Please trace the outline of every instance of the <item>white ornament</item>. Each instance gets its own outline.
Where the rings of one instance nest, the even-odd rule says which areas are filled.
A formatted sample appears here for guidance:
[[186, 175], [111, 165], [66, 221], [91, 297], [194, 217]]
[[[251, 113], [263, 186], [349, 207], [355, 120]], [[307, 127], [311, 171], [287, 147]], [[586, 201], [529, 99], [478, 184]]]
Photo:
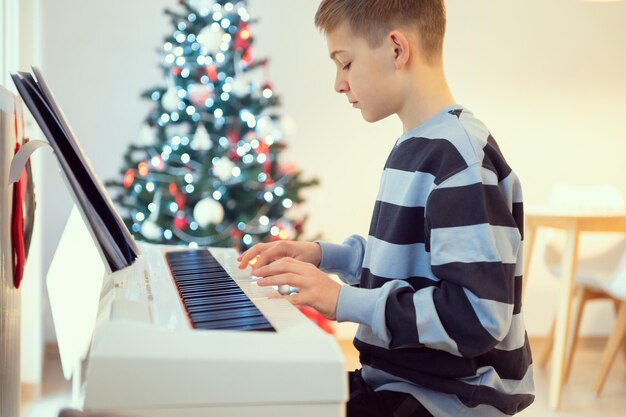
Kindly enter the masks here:
[[223, 40], [224, 31], [220, 29], [221, 30], [214, 31], [211, 26], [207, 26], [201, 30], [197, 37], [197, 41], [205, 48], [210, 51], [214, 51], [218, 50]]
[[249, 82], [246, 77], [240, 74], [241, 75], [237, 75], [232, 85], [232, 93], [238, 97], [242, 97], [249, 93]]
[[156, 130], [155, 128], [148, 125], [143, 125], [141, 131], [140, 135], [142, 143], [142, 144], [147, 145], [153, 145], [156, 141], [157, 133], [156, 135]]
[[162, 235], [162, 228], [157, 225], [153, 222], [149, 220], [145, 220], [141, 226], [141, 232], [143, 236], [149, 239], [154, 240], [158, 240]]
[[212, 149], [213, 144], [209, 135], [206, 129], [202, 123], [200, 123], [198, 128], [197, 128], [190, 145], [191, 149], [198, 151], [204, 151]]
[[174, 87], [170, 87], [162, 97], [161, 102], [165, 110], [172, 112], [177, 110], [180, 99], [177, 93], [177, 89]]
[[224, 218], [224, 209], [222, 205], [211, 197], [209, 197], [199, 201], [194, 207], [193, 214], [195, 220], [199, 226], [204, 227], [208, 226], [210, 224], [220, 224]]
[[265, 115], [260, 117], [257, 121], [256, 128], [256, 132], [260, 138], [265, 138], [270, 135], [273, 135], [277, 129], [273, 120], [267, 115]]
[[218, 177], [222, 181], [226, 181], [232, 177], [232, 171], [235, 165], [230, 159], [226, 157], [222, 157], [217, 161], [213, 165], [213, 174]]

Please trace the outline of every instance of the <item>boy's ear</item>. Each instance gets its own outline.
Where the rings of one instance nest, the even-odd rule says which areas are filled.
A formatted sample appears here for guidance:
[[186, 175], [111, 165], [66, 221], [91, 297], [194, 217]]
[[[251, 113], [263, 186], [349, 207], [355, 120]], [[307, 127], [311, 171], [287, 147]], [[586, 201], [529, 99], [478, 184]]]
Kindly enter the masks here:
[[397, 69], [403, 68], [408, 64], [410, 55], [410, 44], [409, 40], [406, 35], [399, 31], [395, 30], [389, 33], [388, 38], [394, 50], [393, 49], [394, 64]]

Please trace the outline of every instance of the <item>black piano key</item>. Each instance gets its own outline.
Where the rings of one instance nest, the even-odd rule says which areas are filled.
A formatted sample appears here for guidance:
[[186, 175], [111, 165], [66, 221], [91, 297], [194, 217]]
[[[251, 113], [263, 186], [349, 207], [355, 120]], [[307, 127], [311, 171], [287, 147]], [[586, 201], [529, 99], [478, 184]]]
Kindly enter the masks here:
[[232, 282], [217, 282], [199, 281], [197, 282], [188, 282], [178, 283], [179, 290], [180, 289], [203, 288], [239, 288], [236, 283]]
[[262, 316], [256, 316], [254, 317], [250, 317], [233, 319], [217, 320], [198, 321], [197, 323], [198, 327], [207, 328], [207, 326], [212, 326], [209, 328], [217, 329], [236, 328], [249, 325], [263, 324], [268, 321]]
[[169, 252], [165, 255], [185, 308], [194, 328], [199, 329], [214, 330], [221, 329], [239, 331], [276, 331], [227, 272], [207, 250], [200, 249]]
[[255, 317], [262, 317], [262, 315], [257, 308], [253, 306], [246, 309], [239, 309], [218, 311], [210, 312], [196, 313], [190, 314], [192, 321], [197, 322], [215, 321], [218, 320], [238, 318]]
[[227, 310], [244, 309], [256, 306], [251, 302], [241, 302], [234, 304], [203, 304], [191, 306], [187, 306], [187, 311], [191, 314], [196, 313]]
[[193, 289], [179, 290], [180, 294], [182, 295], [184, 299], [189, 298], [196, 298], [199, 296], [225, 295], [234, 295], [243, 294], [239, 288], [232, 288], [230, 289]]

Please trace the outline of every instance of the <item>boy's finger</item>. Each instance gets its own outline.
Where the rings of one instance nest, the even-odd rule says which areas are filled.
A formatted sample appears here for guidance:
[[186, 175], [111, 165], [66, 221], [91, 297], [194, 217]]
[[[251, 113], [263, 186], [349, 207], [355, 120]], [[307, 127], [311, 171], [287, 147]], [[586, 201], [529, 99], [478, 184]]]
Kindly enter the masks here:
[[290, 258], [285, 257], [266, 265], [254, 269], [253, 275], [260, 277], [271, 276], [286, 273], [296, 273], [300, 275], [306, 275], [309, 265], [303, 262]]
[[286, 252], [284, 246], [276, 245], [272, 245], [258, 255], [257, 261], [253, 267], [255, 271], [260, 268], [269, 264], [277, 260], [289, 257], [290, 254]]
[[251, 248], [241, 254], [238, 260], [240, 262], [239, 269], [245, 269], [248, 265], [252, 259], [256, 258], [257, 255], [263, 251], [268, 244], [266, 243], [260, 243], [255, 245]]
[[305, 284], [305, 278], [297, 274], [291, 273], [283, 273], [276, 275], [268, 276], [257, 281], [257, 284], [262, 287], [267, 286], [274, 286], [287, 285], [300, 288]]

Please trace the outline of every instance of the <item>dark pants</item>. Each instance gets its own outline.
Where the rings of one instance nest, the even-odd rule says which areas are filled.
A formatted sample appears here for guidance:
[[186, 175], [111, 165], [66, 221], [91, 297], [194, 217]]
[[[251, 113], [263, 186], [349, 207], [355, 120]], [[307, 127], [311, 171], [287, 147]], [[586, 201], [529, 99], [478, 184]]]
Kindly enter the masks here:
[[376, 392], [370, 388], [361, 376], [361, 369], [348, 373], [349, 381], [349, 388], [350, 396], [347, 405], [347, 417], [434, 417], [412, 396], [405, 393], [390, 391], [380, 391]]

